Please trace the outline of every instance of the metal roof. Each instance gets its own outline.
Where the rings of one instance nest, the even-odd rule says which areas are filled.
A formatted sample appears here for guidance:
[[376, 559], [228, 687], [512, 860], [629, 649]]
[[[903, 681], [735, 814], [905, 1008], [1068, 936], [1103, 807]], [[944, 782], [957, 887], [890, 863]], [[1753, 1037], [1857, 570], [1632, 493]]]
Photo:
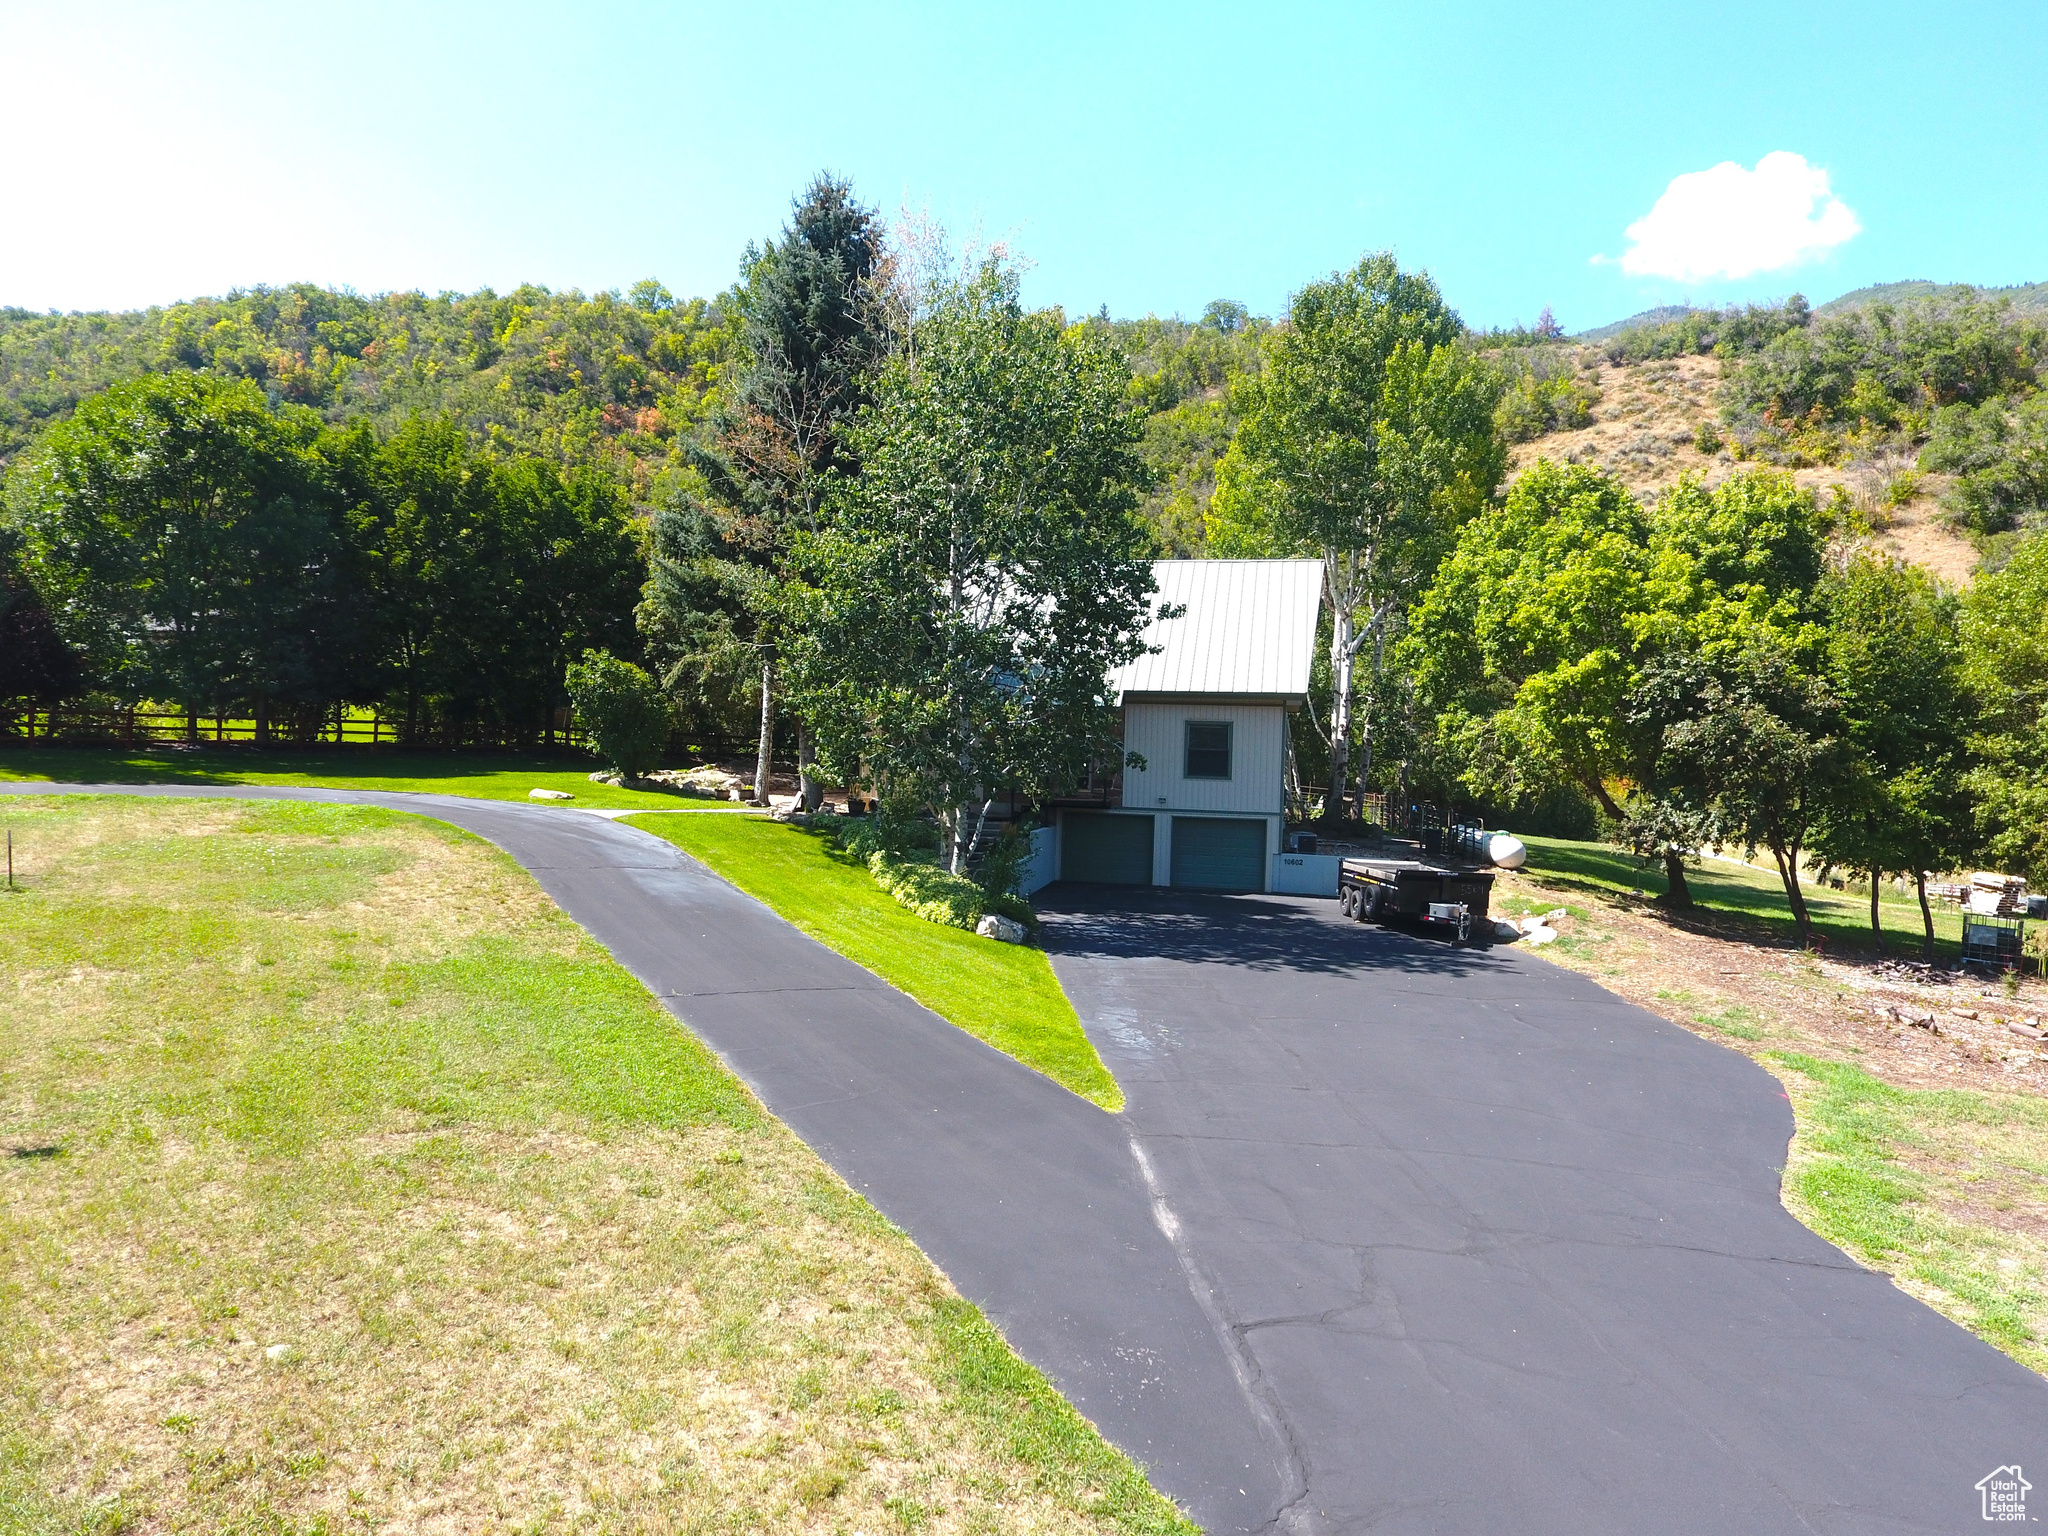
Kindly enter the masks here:
[[1322, 592], [1322, 562], [1313, 559], [1177, 560], [1155, 560], [1156, 606], [1185, 606], [1182, 617], [1150, 622], [1142, 638], [1156, 653], [1144, 654], [1111, 675], [1114, 694], [1260, 696], [1296, 702], [1306, 698]]

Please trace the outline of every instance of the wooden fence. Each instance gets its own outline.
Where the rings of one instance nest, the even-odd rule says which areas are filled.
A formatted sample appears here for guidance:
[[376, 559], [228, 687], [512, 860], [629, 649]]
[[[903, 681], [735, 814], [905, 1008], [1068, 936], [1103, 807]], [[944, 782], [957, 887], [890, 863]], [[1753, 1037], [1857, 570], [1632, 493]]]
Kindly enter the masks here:
[[[337, 707], [309, 722], [297, 716], [271, 720], [267, 733], [255, 718], [191, 714], [151, 708], [114, 709], [59, 706], [0, 714], [0, 738], [33, 744], [118, 745], [129, 748], [157, 745], [259, 743], [275, 746], [359, 745], [396, 746], [404, 741], [403, 721], [372, 710]], [[412, 745], [419, 747], [583, 747], [587, 737], [565, 709], [546, 731], [516, 735], [501, 728], [471, 724], [449, 727], [436, 721]]]
[[[328, 710], [311, 723], [292, 717], [272, 720], [267, 742], [255, 718], [188, 714], [157, 708], [114, 709], [62, 706], [0, 712], [0, 744], [118, 746], [126, 749], [191, 745], [263, 745], [273, 748], [350, 747], [419, 750], [511, 750], [542, 751], [588, 748], [588, 738], [569, 710], [558, 710], [545, 731], [512, 732], [494, 725], [431, 723], [408, 743], [403, 721], [378, 710], [344, 707]], [[680, 731], [673, 733], [663, 756], [670, 762], [752, 761], [755, 749], [753, 741], [731, 741]], [[794, 744], [777, 740], [778, 767]]]

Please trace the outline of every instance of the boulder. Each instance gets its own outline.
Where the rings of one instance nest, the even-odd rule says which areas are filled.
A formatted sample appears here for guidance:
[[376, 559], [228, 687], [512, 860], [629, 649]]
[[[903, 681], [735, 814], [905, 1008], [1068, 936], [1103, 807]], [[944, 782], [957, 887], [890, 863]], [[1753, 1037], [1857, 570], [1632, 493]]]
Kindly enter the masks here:
[[738, 775], [712, 765], [702, 765], [688, 770], [659, 770], [648, 776], [648, 781], [666, 786], [683, 794], [723, 800], [731, 798], [733, 791], [743, 788], [745, 781]]
[[1029, 933], [1022, 923], [999, 914], [990, 913], [984, 915], [976, 926], [975, 931], [978, 935], [1004, 943], [1023, 944]]

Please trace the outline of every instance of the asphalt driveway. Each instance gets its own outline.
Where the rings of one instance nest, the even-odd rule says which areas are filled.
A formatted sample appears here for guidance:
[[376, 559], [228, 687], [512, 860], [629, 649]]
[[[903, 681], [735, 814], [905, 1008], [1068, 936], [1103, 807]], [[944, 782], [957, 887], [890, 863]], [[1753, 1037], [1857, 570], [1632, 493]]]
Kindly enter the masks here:
[[1977, 1479], [2005, 1464], [2048, 1466], [2048, 1384], [1826, 1244], [1786, 1213], [1777, 1193], [1793, 1119], [1778, 1083], [1753, 1062], [1625, 1004], [1575, 973], [1516, 950], [1459, 950], [1433, 937], [1345, 922], [1328, 900], [1168, 896], [1056, 888], [1043, 894], [1056, 970], [1130, 1101], [1124, 1118], [1184, 1263], [1284, 1446], [1288, 1512], [1306, 1529], [1387, 1532], [1952, 1532], [1981, 1525]]
[[[1605, 1533], [1946, 1532], [1981, 1528], [1976, 1481], [2004, 1465], [2048, 1467], [2048, 1384], [1849, 1260], [1788, 1216], [1776, 1194], [1792, 1118], [1776, 1082], [1751, 1062], [1624, 1004], [1577, 975], [1515, 950], [1477, 951], [1339, 920], [1332, 903], [1286, 898], [1203, 898], [1055, 888], [1040, 895], [1056, 969], [1130, 1101], [1112, 1117], [938, 1019], [656, 838], [577, 812], [439, 796], [312, 790], [92, 786], [102, 792], [368, 802], [445, 819], [497, 843], [748, 1082], [770, 1108], [909, 1234], [1101, 1430], [1212, 1531]], [[89, 788], [11, 783], [0, 794]]]

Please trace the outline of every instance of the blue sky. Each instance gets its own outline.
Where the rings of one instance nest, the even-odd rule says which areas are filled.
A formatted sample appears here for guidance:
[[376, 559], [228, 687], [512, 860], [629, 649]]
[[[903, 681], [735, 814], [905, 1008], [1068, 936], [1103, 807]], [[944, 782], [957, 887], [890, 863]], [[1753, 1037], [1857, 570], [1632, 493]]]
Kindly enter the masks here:
[[0, 211], [0, 305], [116, 308], [301, 278], [371, 290], [544, 284], [597, 290], [656, 275], [681, 295], [728, 285], [745, 241], [774, 233], [796, 188], [821, 166], [844, 172], [883, 210], [926, 209], [956, 234], [1008, 239], [1031, 263], [1027, 295], [1077, 311], [1193, 313], [1218, 296], [1274, 313], [1298, 285], [1382, 247], [1431, 272], [1472, 324], [1531, 322], [1546, 304], [1573, 330], [1681, 298], [1714, 303], [1804, 291], [1817, 301], [1862, 284], [1911, 277], [2002, 283], [2048, 279], [2048, 95], [2036, 87], [2048, 46], [2048, 7], [2033, 5], [1466, 5], [590, 6], [416, 4], [0, 6], [0, 131], [12, 153]]

